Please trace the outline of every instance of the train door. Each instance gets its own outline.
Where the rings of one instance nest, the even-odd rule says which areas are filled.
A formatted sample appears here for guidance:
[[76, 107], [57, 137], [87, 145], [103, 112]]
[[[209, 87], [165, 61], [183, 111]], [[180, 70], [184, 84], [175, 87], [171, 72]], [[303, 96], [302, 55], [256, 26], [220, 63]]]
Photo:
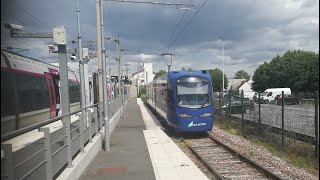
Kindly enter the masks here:
[[56, 98], [55, 93], [56, 95], [55, 91], [53, 81], [51, 74], [49, 74], [45, 73], [45, 75], [47, 82], [49, 95], [50, 101], [50, 106], [49, 104], [50, 110], [50, 118], [56, 117]]

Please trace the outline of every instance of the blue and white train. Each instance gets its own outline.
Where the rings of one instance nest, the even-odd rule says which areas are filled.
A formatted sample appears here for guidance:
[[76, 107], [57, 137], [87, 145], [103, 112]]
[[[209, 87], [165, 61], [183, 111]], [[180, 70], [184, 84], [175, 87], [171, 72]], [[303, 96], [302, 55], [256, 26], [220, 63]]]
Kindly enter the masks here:
[[150, 83], [148, 84], [147, 89], [148, 104], [157, 111], [157, 113], [165, 119], [168, 125], [178, 132], [198, 132], [211, 131], [213, 127], [214, 117], [214, 111], [212, 91], [212, 82], [210, 72], [203, 70], [201, 71], [171, 71], [155, 79]]

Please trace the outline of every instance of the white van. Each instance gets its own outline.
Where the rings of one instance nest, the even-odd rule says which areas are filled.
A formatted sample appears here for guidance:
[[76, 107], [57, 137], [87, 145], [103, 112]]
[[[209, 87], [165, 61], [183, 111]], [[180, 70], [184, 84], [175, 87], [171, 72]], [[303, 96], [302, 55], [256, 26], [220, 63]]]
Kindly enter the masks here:
[[284, 91], [284, 95], [291, 95], [291, 89], [289, 88], [269, 88], [271, 89], [266, 89], [260, 96], [264, 103], [273, 103], [275, 101], [275, 97], [282, 94], [282, 91]]
[[242, 92], [244, 93], [244, 98], [247, 98], [252, 101], [255, 94], [255, 92], [253, 91], [246, 91]]

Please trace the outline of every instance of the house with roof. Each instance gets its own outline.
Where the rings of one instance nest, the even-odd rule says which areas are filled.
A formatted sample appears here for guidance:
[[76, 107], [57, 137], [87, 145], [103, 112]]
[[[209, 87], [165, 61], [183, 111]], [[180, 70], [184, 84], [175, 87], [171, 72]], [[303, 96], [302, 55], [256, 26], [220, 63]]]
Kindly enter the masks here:
[[253, 92], [252, 87], [253, 80], [249, 79], [251, 80], [241, 79], [228, 79], [228, 90], [232, 90], [230, 89], [241, 92], [242, 89], [245, 92]]
[[227, 91], [229, 91], [233, 85], [233, 88], [231, 89], [234, 89], [235, 85], [244, 81], [246, 81], [246, 79], [242, 79], [228, 78], [228, 82]]
[[137, 72], [132, 73], [132, 82], [137, 81], [133, 84], [146, 85], [152, 81], [153, 81], [154, 76], [153, 72], [153, 68], [152, 63], [143, 63], [142, 69], [138, 70], [137, 71]]

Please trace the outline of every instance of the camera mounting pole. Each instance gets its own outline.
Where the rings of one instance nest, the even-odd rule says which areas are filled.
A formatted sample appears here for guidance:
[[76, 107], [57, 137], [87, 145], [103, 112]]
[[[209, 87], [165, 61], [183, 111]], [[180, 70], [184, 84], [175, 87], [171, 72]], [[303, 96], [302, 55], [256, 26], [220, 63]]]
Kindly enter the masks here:
[[[63, 26], [57, 27], [52, 29], [52, 32], [22, 32], [23, 28], [22, 26], [13, 24], [5, 24], [5, 27], [9, 29], [11, 34], [11, 37], [16, 38], [53, 38], [53, 44], [58, 46], [58, 51], [53, 51], [58, 53], [60, 78], [61, 106], [62, 115], [69, 114], [70, 112], [70, 108], [68, 78], [67, 63], [66, 30]], [[63, 125], [66, 131], [66, 144], [68, 144], [67, 149], [68, 167], [72, 167], [72, 154], [71, 147], [70, 124], [70, 117], [65, 115], [62, 119]]]
[[[90, 94], [89, 83], [89, 79], [88, 62], [90, 61], [89, 56], [89, 49], [87, 48], [82, 48], [82, 50], [83, 72], [84, 89], [85, 105], [85, 107], [90, 105]], [[91, 120], [87, 119], [87, 126], [89, 125], [89, 121]], [[88, 117], [88, 116], [89, 115], [85, 116]], [[88, 115], [88, 112], [87, 113]]]

